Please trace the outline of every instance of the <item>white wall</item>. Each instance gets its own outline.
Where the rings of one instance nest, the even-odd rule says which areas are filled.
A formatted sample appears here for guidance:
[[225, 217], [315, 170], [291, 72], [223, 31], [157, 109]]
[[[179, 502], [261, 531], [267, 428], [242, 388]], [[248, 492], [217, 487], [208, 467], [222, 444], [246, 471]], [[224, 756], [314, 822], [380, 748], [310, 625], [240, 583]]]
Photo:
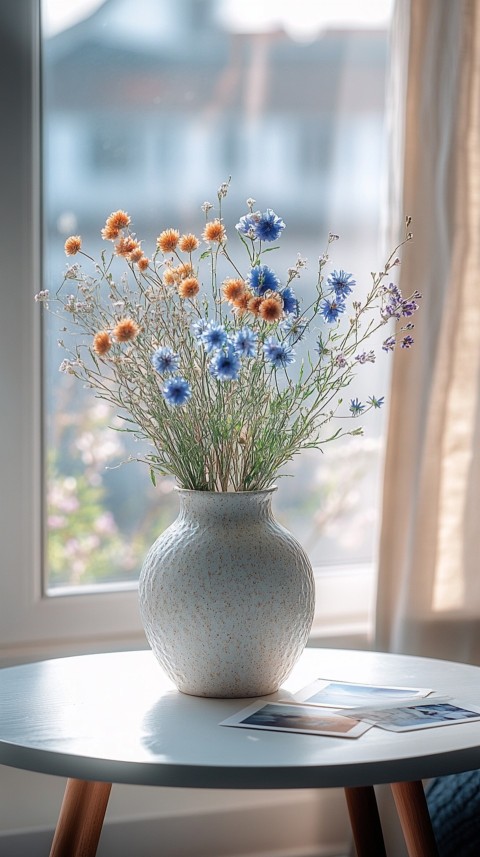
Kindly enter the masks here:
[[[345, 799], [341, 790], [232, 791], [159, 788], [114, 785], [112, 790], [97, 857], [158, 857], [159, 853], [174, 857], [259, 857], [331, 857], [348, 853], [349, 827]], [[64, 779], [2, 767], [0, 771], [0, 853], [3, 857], [44, 857], [48, 853], [65, 785]]]

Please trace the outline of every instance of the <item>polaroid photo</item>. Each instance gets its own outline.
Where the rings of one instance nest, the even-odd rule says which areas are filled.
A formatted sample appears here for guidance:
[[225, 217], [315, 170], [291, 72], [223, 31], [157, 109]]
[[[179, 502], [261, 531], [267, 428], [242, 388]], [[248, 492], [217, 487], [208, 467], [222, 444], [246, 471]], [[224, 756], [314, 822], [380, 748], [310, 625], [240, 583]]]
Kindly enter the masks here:
[[371, 706], [372, 710], [377, 704], [383, 706], [411, 702], [425, 697], [432, 693], [432, 689], [394, 686], [382, 686], [322, 679], [318, 679], [302, 689], [294, 695], [295, 702], [302, 702], [310, 705], [323, 706], [338, 709], [344, 709]]
[[425, 703], [419, 704], [409, 707], [400, 707], [396, 709], [363, 711], [361, 716], [370, 723], [388, 731], [399, 732], [456, 724], [480, 720], [480, 706], [470, 706], [466, 707], [453, 702], [428, 702], [426, 699]]
[[372, 724], [340, 714], [323, 712], [312, 706], [258, 701], [223, 721], [220, 725], [281, 732], [291, 732], [345, 738], [357, 738], [369, 729]]

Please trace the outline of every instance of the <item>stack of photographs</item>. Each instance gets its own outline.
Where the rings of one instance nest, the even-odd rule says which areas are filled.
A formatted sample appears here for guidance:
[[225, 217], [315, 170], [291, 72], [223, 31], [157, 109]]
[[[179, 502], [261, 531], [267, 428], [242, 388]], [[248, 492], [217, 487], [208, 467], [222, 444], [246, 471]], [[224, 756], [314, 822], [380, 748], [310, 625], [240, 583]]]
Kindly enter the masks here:
[[383, 686], [319, 679], [298, 692], [289, 702], [259, 700], [224, 721], [219, 725], [282, 732], [295, 732], [343, 738], [358, 738], [374, 726], [393, 732], [402, 732], [480, 720], [480, 706], [465, 706], [447, 697], [441, 697], [429, 688]]

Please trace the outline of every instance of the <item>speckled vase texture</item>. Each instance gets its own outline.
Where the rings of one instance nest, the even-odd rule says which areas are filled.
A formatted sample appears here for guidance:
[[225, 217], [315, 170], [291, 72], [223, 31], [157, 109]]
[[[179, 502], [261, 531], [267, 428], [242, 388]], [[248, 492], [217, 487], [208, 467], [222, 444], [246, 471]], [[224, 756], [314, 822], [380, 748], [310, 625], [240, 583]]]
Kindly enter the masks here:
[[204, 697], [252, 697], [274, 693], [290, 673], [306, 644], [314, 616], [314, 579], [311, 565], [305, 551], [292, 535], [275, 521], [271, 509], [272, 489], [255, 492], [207, 492], [178, 489], [180, 512], [178, 518], [155, 542], [147, 555], [141, 572], [139, 586], [140, 610], [147, 640], [160, 663], [181, 692]]

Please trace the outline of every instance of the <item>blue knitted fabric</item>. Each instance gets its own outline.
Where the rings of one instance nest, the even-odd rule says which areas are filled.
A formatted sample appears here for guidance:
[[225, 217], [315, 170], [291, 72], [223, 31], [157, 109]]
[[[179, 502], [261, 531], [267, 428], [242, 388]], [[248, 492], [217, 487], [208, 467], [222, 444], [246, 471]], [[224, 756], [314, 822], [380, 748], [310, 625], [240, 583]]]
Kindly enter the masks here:
[[436, 778], [427, 789], [426, 796], [440, 857], [479, 857], [480, 853], [480, 769], [469, 772]]

